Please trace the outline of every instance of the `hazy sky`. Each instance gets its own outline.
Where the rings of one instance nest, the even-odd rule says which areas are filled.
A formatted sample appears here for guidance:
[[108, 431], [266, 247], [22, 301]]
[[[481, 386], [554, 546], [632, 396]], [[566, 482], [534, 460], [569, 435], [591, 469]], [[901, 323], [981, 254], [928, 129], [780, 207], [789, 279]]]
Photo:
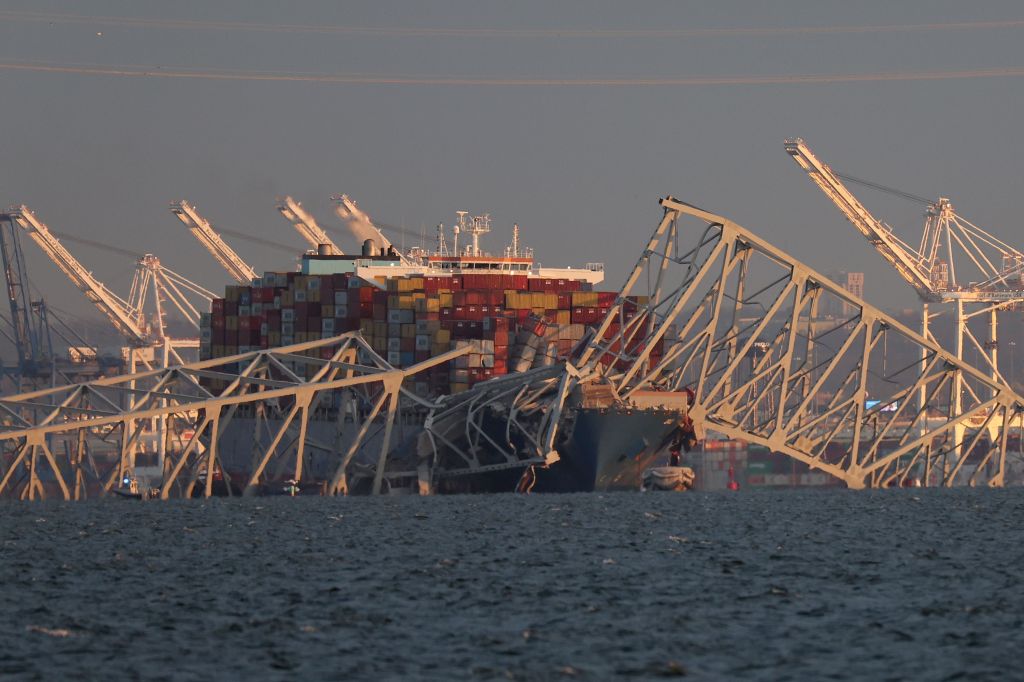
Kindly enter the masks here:
[[[303, 248], [298, 236], [274, 210], [275, 194], [291, 193], [324, 222], [335, 224], [328, 195], [345, 191], [376, 219], [418, 230], [454, 220], [456, 209], [491, 213], [496, 232], [485, 243], [499, 251], [516, 221], [546, 266], [605, 261], [611, 288], [617, 288], [659, 216], [656, 199], [668, 193], [739, 222], [822, 271], [861, 270], [867, 273], [866, 298], [886, 308], [915, 306], [914, 296], [785, 154], [783, 138], [799, 135], [835, 169], [924, 196], [950, 196], [960, 213], [1015, 244], [1024, 244], [1018, 200], [1023, 190], [1024, 6], [1018, 2], [375, 2], [186, 2], [13, 0], [0, 3], [1, 202], [28, 204], [54, 230], [158, 254], [169, 267], [219, 290], [228, 278], [166, 208], [170, 200], [187, 198], [216, 225]], [[866, 205], [915, 245], [921, 230], [920, 206], [857, 188]], [[30, 278], [62, 309], [87, 310], [85, 301], [29, 243]], [[130, 258], [68, 243], [81, 260], [116, 291], [126, 295], [133, 266]], [[292, 270], [289, 255], [231, 237], [227, 238], [256, 269]], [[169, 77], [82, 73], [94, 70], [135, 73], [146, 70]], [[213, 78], [180, 77], [200, 71]]]

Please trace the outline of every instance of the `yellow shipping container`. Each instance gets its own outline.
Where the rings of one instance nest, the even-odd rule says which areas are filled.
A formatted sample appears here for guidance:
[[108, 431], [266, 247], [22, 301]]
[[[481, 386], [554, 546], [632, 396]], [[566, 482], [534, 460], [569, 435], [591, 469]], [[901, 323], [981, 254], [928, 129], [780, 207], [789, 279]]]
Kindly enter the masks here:
[[326, 303], [322, 305], [321, 311], [322, 309], [321, 316], [322, 318], [335, 317], [335, 306], [332, 304], [326, 304]]
[[374, 326], [374, 321], [369, 319], [361, 319], [360, 322], [360, 331], [364, 336], [369, 337], [375, 335]]
[[320, 302], [320, 292], [319, 288], [306, 291], [307, 301], [312, 302]]
[[431, 344], [431, 355], [436, 356], [440, 355], [449, 351], [450, 347], [448, 343], [438, 343], [436, 342]]
[[280, 298], [281, 307], [292, 307], [294, 304], [294, 298], [292, 290], [289, 289], [281, 291]]
[[400, 301], [400, 295], [396, 294], [388, 295], [388, 305], [387, 303], [389, 309], [398, 309]]
[[596, 307], [598, 304], [598, 297], [596, 292], [572, 292], [572, 303], [573, 307]]
[[388, 337], [388, 325], [387, 321], [383, 320], [373, 320], [374, 330], [374, 335], [378, 337]]
[[404, 293], [399, 295], [399, 309], [410, 310], [414, 310], [414, 300], [411, 294]]
[[451, 334], [450, 330], [446, 329], [439, 329], [435, 335], [435, 342], [440, 343], [446, 344], [450, 343], [451, 338]]
[[456, 394], [467, 391], [469, 387], [467, 383], [450, 383], [450, 394]]
[[272, 347], [280, 346], [280, 332], [272, 331], [267, 333], [268, 345]]
[[547, 309], [558, 309], [558, 295], [553, 293], [544, 293], [544, 307]]
[[439, 292], [438, 298], [440, 307], [451, 308], [453, 304], [453, 296], [451, 292]]
[[414, 309], [416, 313], [423, 313], [427, 312], [426, 300], [422, 299], [414, 299]]
[[303, 275], [297, 275], [294, 279], [292, 284], [292, 288], [296, 290], [306, 290], [308, 277]]
[[401, 324], [401, 338], [415, 338], [416, 334], [416, 324]]
[[430, 298], [426, 300], [426, 312], [440, 312], [440, 304], [438, 298]]
[[558, 310], [555, 316], [557, 324], [561, 326], [565, 326], [571, 324], [571, 311], [565, 310]]
[[422, 291], [424, 288], [424, 277], [409, 277], [410, 287], [410, 291]]

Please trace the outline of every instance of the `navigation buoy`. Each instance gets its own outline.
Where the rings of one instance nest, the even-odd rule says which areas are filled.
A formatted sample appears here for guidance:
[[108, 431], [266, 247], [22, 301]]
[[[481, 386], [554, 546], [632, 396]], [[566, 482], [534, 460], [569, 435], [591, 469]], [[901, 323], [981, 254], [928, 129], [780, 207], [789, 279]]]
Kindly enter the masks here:
[[738, 491], [740, 487], [734, 476], [734, 468], [731, 464], [728, 469], [728, 476], [729, 480], [727, 485], [727, 489], [733, 491]]

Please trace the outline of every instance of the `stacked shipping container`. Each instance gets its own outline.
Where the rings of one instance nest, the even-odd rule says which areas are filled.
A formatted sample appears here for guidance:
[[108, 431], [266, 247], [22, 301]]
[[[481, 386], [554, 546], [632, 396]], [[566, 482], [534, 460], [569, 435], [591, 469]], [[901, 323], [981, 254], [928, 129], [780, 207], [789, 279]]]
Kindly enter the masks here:
[[[396, 368], [410, 366], [453, 349], [468, 347], [470, 352], [446, 366], [438, 366], [419, 376], [412, 389], [425, 397], [460, 392], [479, 382], [511, 372], [547, 365], [570, 355], [591, 326], [601, 323], [618, 294], [591, 291], [588, 283], [567, 279], [528, 278], [524, 275], [405, 276], [388, 278], [378, 285], [349, 274], [309, 275], [269, 272], [249, 286], [228, 286], [223, 299], [214, 299], [210, 313], [202, 317], [200, 352], [204, 359], [321, 339], [358, 330], [374, 350]], [[637, 301], [631, 299], [624, 304], [627, 319], [635, 313]], [[295, 373], [311, 375], [313, 366], [290, 367]], [[656, 361], [661, 352], [658, 347], [651, 358]], [[611, 325], [609, 338], [618, 328]]]

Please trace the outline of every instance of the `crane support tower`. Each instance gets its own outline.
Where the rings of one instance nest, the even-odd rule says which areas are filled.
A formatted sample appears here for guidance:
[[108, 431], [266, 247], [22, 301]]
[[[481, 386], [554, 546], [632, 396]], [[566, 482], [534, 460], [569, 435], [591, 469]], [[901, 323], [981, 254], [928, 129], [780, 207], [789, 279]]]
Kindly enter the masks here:
[[276, 207], [279, 213], [292, 224], [302, 237], [313, 249], [318, 250], [325, 244], [330, 251], [330, 255], [343, 255], [344, 253], [333, 241], [319, 225], [315, 219], [300, 203], [290, 196], [285, 196], [277, 200]]
[[196, 208], [184, 200], [171, 202], [170, 209], [189, 229], [196, 238], [214, 257], [223, 268], [240, 284], [247, 285], [257, 278], [255, 270], [244, 261], [223, 239], [218, 233], [214, 231], [210, 223], [197, 212]]

